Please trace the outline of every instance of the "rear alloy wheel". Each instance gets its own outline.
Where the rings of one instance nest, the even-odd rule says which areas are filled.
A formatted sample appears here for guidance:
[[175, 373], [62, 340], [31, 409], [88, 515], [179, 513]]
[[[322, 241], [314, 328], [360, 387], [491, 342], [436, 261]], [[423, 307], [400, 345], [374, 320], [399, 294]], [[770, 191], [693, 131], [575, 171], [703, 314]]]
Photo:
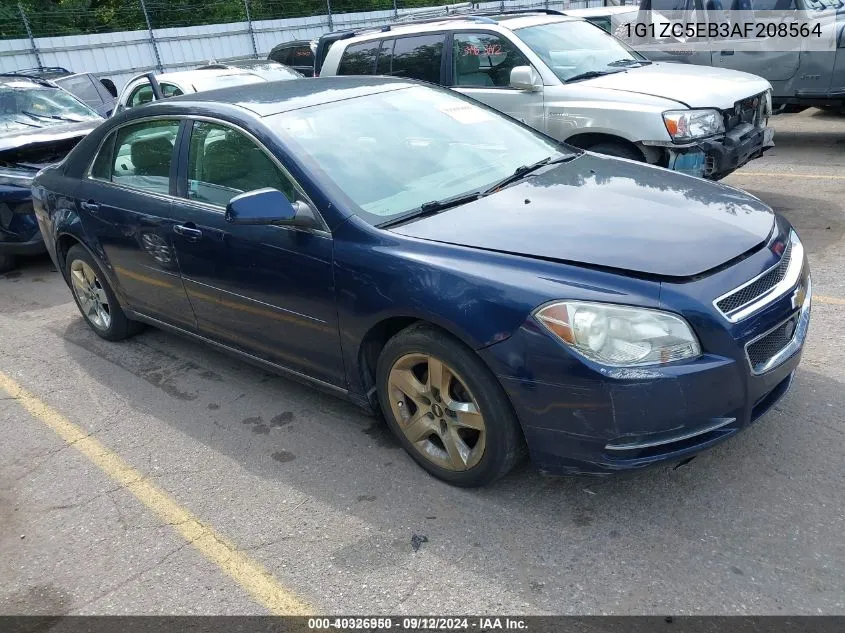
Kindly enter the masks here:
[[524, 439], [510, 402], [496, 378], [474, 351], [444, 331], [427, 324], [416, 324], [402, 331], [387, 342], [379, 358], [376, 379], [381, 409], [391, 429], [414, 460], [431, 474], [453, 485], [468, 487], [485, 485], [506, 474], [525, 453]]
[[73, 292], [83, 315], [96, 331], [107, 332], [111, 324], [111, 309], [108, 298], [101, 282], [97, 277], [92, 268], [85, 262], [81, 260], [76, 260], [71, 263], [70, 276]]
[[85, 249], [77, 245], [69, 249], [66, 260], [66, 278], [69, 280], [73, 296], [83, 316], [88, 324], [98, 335], [107, 340], [116, 341], [132, 335], [141, 329], [141, 324], [127, 318], [99, 266]]

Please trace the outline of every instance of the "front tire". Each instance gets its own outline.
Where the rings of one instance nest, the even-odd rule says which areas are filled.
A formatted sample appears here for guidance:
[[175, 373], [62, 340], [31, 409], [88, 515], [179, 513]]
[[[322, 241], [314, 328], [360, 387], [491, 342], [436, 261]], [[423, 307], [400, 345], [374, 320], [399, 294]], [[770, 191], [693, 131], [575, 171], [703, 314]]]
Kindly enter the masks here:
[[489, 484], [509, 472], [525, 453], [524, 438], [510, 402], [494, 375], [474, 352], [452, 336], [430, 325], [420, 324], [406, 328], [387, 342], [378, 360], [376, 379], [381, 408], [388, 424], [405, 449], [420, 466], [439, 479], [460, 487], [475, 487]]
[[611, 142], [601, 142], [591, 146], [587, 149], [592, 152], [601, 154], [643, 162], [645, 158], [638, 151], [621, 143]]
[[101, 337], [110, 341], [118, 341], [135, 334], [141, 329], [141, 324], [127, 318], [120, 305], [101, 268], [92, 256], [82, 246], [76, 245], [68, 250], [66, 261], [66, 277], [69, 281], [74, 299], [83, 317], [91, 329]]

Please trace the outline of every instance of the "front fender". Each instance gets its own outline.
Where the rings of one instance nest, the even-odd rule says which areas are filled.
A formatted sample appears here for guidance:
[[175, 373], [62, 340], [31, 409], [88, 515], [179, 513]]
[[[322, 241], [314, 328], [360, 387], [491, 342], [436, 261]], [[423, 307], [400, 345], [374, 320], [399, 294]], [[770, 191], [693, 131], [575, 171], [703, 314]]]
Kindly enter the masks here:
[[663, 121], [662, 112], [671, 109], [683, 109], [683, 106], [669, 102], [659, 104], [621, 101], [609, 101], [597, 99], [550, 101], [546, 102], [547, 134], [559, 140], [564, 141], [578, 134], [589, 133], [599, 133], [620, 137], [632, 143], [647, 141], [671, 141]]

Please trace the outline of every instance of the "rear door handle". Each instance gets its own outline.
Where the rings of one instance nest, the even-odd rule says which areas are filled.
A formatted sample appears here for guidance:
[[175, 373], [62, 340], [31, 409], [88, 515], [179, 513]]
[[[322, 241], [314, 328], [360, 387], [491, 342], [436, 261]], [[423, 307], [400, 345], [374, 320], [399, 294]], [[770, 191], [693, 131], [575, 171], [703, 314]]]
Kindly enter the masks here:
[[82, 201], [79, 206], [84, 210], [91, 213], [97, 213], [101, 207], [92, 200], [88, 201]]
[[188, 241], [195, 242], [202, 238], [202, 231], [196, 228], [190, 224], [180, 225], [178, 224], [173, 226], [174, 232], [184, 237]]
[[734, 50], [723, 50], [719, 53], [723, 56], [729, 56], [734, 55]]

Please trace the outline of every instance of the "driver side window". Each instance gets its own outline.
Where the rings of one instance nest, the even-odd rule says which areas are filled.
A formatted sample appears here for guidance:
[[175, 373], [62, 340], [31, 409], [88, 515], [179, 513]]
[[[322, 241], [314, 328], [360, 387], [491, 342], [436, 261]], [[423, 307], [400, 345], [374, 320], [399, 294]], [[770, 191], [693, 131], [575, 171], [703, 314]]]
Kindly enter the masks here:
[[195, 122], [191, 137], [188, 162], [188, 199], [225, 207], [232, 198], [240, 193], [268, 187], [280, 190], [292, 203], [297, 199], [295, 186], [277, 166], [264, 150], [243, 134], [227, 126], [205, 122]]
[[530, 63], [523, 53], [509, 40], [496, 34], [486, 33], [455, 33], [453, 39], [453, 85], [464, 87], [508, 87], [510, 83], [510, 71], [517, 66], [530, 66]]

